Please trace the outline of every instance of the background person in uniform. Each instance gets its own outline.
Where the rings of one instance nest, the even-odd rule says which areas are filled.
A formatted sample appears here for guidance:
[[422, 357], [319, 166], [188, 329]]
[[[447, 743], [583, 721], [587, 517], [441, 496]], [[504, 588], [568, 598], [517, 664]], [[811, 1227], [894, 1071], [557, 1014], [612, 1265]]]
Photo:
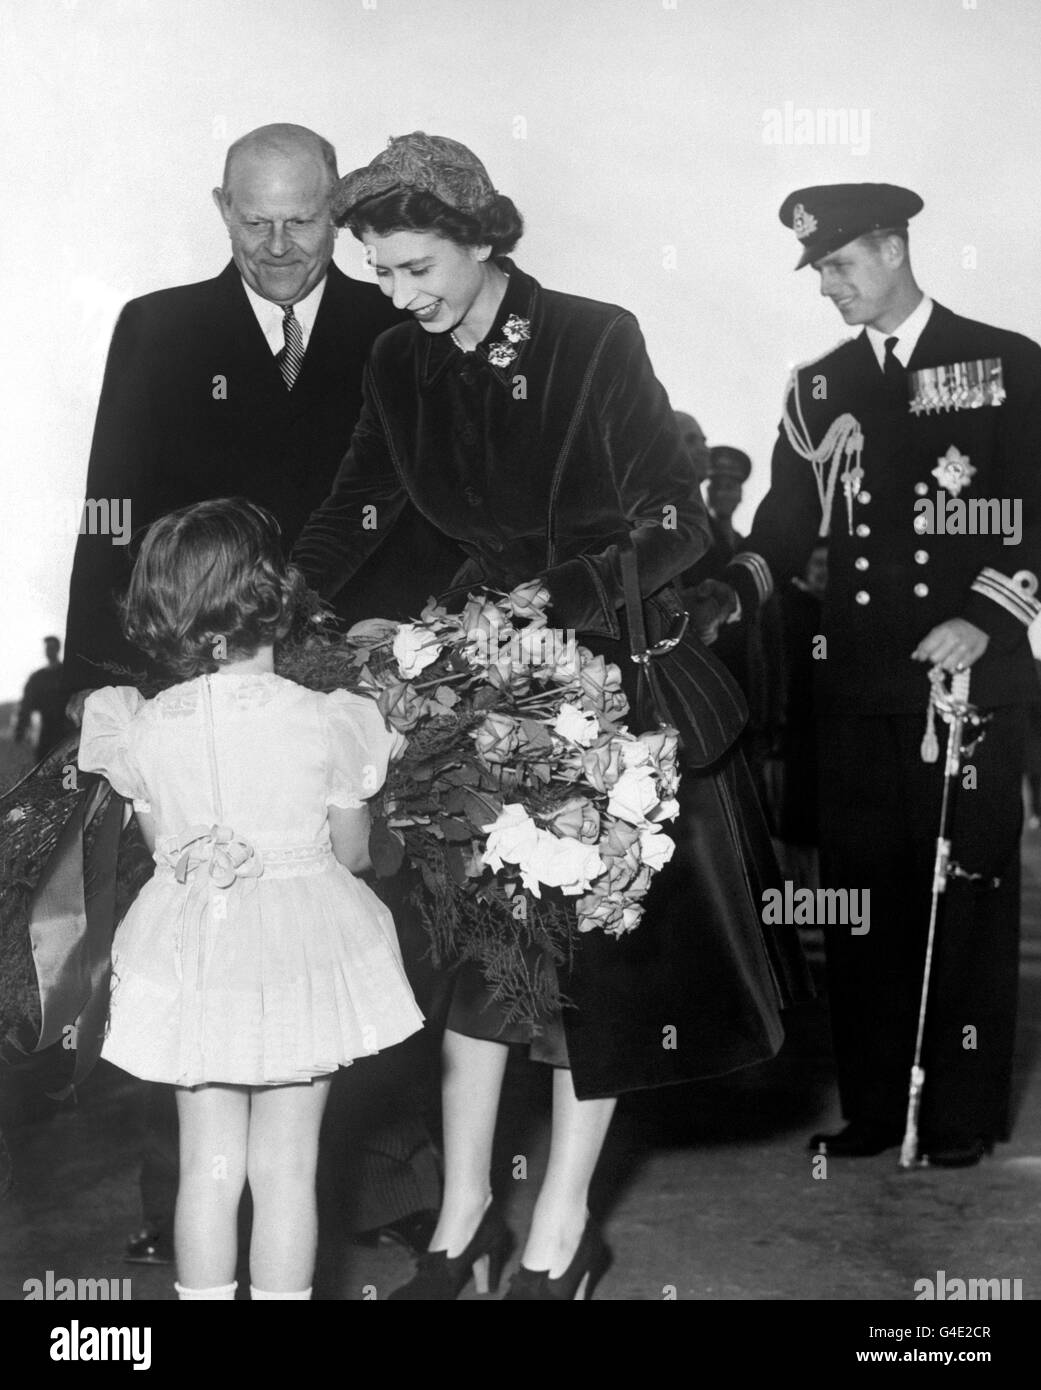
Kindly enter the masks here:
[[41, 760], [65, 737], [72, 727], [65, 715], [66, 696], [64, 689], [62, 664], [59, 658], [62, 642], [55, 636], [46, 636], [44, 642], [46, 665], [32, 672], [25, 686], [15, 725], [14, 740], [19, 743], [24, 740], [34, 714], [39, 715], [40, 722], [35, 747], [36, 760]]
[[[816, 663], [819, 726], [821, 869], [825, 886], [870, 891], [870, 929], [860, 936], [838, 927], [825, 928], [833, 1032], [846, 1129], [812, 1140], [831, 1155], [868, 1156], [900, 1143], [917, 1023], [940, 806], [945, 728], [939, 725], [940, 760], [922, 761], [930, 667], [971, 671], [970, 700], [993, 716], [954, 794], [951, 856], [972, 879], [952, 877], [942, 902], [925, 1044], [920, 1146], [934, 1164], [970, 1165], [1010, 1130], [1009, 1098], [1016, 1006], [1019, 915], [1019, 848], [1025, 707], [1039, 695], [1026, 629], [1041, 607], [1035, 593], [1041, 550], [1041, 347], [1018, 334], [959, 317], [923, 294], [911, 272], [906, 221], [923, 207], [917, 194], [891, 185], [843, 185], [801, 189], [785, 200], [779, 214], [803, 246], [800, 267], [811, 263], [846, 323], [866, 330], [798, 372], [773, 457], [772, 487], [757, 513], [747, 548], [730, 563], [727, 586], [702, 585], [702, 630], [707, 637], [735, 612], [751, 613], [778, 585], [803, 568], [819, 534], [829, 534], [829, 579], [822, 624], [828, 656]], [[1001, 534], [932, 534], [921, 500], [948, 497], [990, 498], [1022, 504], [1022, 538], [1007, 546]], [[845, 414], [864, 435], [859, 472], [840, 438], [818, 481], [808, 459]]]
[[[748, 724], [743, 739], [743, 745], [762, 805], [772, 830], [776, 830], [776, 796], [772, 795], [768, 774], [777, 746], [783, 706], [780, 615], [776, 602], [764, 603], [754, 620], [739, 628], [727, 627], [718, 636], [714, 650], [733, 675], [745, 695], [749, 710]], [[706, 555], [684, 577], [685, 586], [694, 587], [706, 579], [721, 579], [730, 561], [746, 539], [734, 528], [733, 515], [742, 500], [743, 488], [753, 470], [749, 454], [731, 445], [715, 445], [710, 449], [706, 493], [712, 543]]]
[[745, 540], [734, 528], [733, 515], [742, 500], [743, 488], [751, 473], [751, 458], [743, 451], [728, 445], [716, 445], [710, 449], [706, 497], [716, 552], [725, 553], [727, 561]]
[[[337, 232], [329, 213], [329, 194], [339, 174], [330, 142], [299, 125], [275, 124], [248, 133], [229, 147], [222, 184], [212, 194], [230, 237], [232, 260], [215, 279], [153, 293], [127, 303], [117, 323], [107, 363], [88, 470], [86, 496], [128, 499], [135, 534], [164, 512], [213, 497], [244, 495], [277, 517], [287, 552], [312, 509], [326, 496], [360, 410], [362, 370], [374, 339], [400, 318], [376, 287], [348, 279], [331, 261]], [[130, 546], [113, 546], [107, 536], [82, 534], [78, 539], [70, 588], [65, 677], [70, 692], [114, 683], [109, 663], [153, 677], [160, 673], [120, 632], [116, 602], [129, 579]], [[457, 569], [459, 552], [409, 507], [377, 556], [338, 599], [337, 612], [348, 623], [363, 617], [408, 617]], [[435, 1207], [440, 1199], [437, 1163], [423, 1125], [408, 1119], [380, 1130], [377, 1153], [360, 1156], [368, 1179], [359, 1221], [383, 1227]], [[142, 1192], [146, 1228], [129, 1248], [129, 1257], [153, 1263], [170, 1258], [170, 1231], [177, 1180], [176, 1115], [169, 1087], [150, 1089]], [[367, 1080], [378, 1073], [380, 1106], [388, 1105], [386, 1067], [421, 1072], [411, 1041], [405, 1059], [390, 1055], [337, 1075], [327, 1113], [323, 1169], [344, 1169], [345, 1109], [355, 1133]], [[392, 906], [400, 923], [402, 903]]]

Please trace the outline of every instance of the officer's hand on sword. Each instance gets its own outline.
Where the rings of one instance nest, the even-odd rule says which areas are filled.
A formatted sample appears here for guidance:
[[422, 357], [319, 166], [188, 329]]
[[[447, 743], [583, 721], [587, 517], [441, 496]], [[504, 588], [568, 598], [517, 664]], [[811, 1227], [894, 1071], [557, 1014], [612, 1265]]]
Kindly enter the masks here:
[[938, 666], [949, 672], [968, 669], [985, 653], [989, 644], [989, 636], [973, 624], [962, 618], [954, 618], [938, 625], [922, 640], [912, 654], [912, 659]]

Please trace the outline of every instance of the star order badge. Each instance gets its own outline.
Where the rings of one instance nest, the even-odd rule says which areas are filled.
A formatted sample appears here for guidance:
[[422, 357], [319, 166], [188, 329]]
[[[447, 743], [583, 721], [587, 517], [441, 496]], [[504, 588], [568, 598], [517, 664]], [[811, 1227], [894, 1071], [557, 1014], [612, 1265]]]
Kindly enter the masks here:
[[937, 481], [938, 487], [957, 498], [962, 488], [968, 486], [977, 471], [971, 464], [967, 455], [963, 454], [952, 444], [944, 455], [938, 459], [937, 466], [930, 472]]

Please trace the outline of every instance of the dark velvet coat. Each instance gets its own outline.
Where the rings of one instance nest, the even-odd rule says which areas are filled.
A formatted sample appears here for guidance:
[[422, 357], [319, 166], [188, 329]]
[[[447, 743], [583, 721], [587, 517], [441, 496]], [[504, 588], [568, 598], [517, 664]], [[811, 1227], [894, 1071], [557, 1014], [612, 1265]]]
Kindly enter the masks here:
[[[135, 537], [162, 513], [207, 498], [241, 494], [268, 508], [279, 520], [287, 547], [327, 493], [360, 411], [362, 369], [375, 337], [400, 318], [376, 287], [351, 280], [332, 264], [299, 377], [289, 392], [246, 295], [233, 262], [213, 280], [158, 291], [127, 303], [117, 324], [108, 356], [85, 486], [87, 497], [129, 499]], [[146, 670], [146, 658], [122, 638], [114, 599], [128, 583], [132, 547], [113, 545], [108, 536], [82, 534], [77, 540], [71, 584], [65, 650], [66, 688], [101, 687], [116, 678], [99, 663], [116, 662], [132, 670]], [[406, 617], [418, 610], [431, 588], [447, 582], [461, 558], [449, 541], [409, 509], [404, 509], [391, 546], [340, 595], [341, 614], [350, 621], [371, 616]]]
[[[626, 309], [544, 289], [507, 260], [510, 282], [490, 333], [474, 353], [462, 354], [448, 334], [430, 335], [414, 322], [391, 329], [378, 340], [366, 371], [362, 417], [329, 497], [307, 523], [293, 556], [319, 591], [332, 597], [373, 550], [407, 498], [468, 555], [455, 583], [506, 588], [540, 576], [551, 590], [554, 623], [577, 631], [579, 640], [632, 670], [623, 628], [619, 541], [631, 533], [637, 547], [642, 590], [651, 593], [696, 562], [711, 541], [706, 512], [664, 390], [653, 374], [637, 321]], [[585, 1098], [724, 1072], [771, 1056], [780, 1044], [777, 979], [761, 934], [758, 901], [746, 867], [752, 834], [739, 815], [734, 779], [685, 777], [684, 818], [675, 830], [679, 850], [656, 882], [641, 927], [621, 941], [595, 931], [582, 937], [564, 991], [578, 1007], [563, 1013], [576, 1093]], [[523, 320], [531, 336], [514, 344], [512, 361], [495, 366], [495, 345], [509, 342], [502, 326], [513, 317]]]
[[[339, 470], [331, 495], [310, 519], [293, 556], [326, 595], [335, 594], [379, 544], [397, 512], [409, 500], [469, 556], [456, 583], [504, 585], [543, 576], [552, 593], [555, 621], [580, 633], [618, 639], [622, 592], [617, 541], [628, 532], [635, 538], [643, 592], [651, 593], [690, 566], [711, 542], [708, 521], [695, 476], [667, 410], [667, 396], [652, 370], [637, 321], [625, 309], [543, 289], [510, 263], [510, 282], [492, 330], [474, 354], [463, 354], [446, 334], [428, 334], [416, 324], [402, 324], [377, 342], [365, 376], [365, 403], [350, 449]], [[488, 346], [505, 340], [500, 326], [514, 314], [530, 323], [531, 338], [514, 344], [515, 360], [501, 367], [488, 360]], [[376, 505], [379, 523], [373, 526], [362, 509]]]

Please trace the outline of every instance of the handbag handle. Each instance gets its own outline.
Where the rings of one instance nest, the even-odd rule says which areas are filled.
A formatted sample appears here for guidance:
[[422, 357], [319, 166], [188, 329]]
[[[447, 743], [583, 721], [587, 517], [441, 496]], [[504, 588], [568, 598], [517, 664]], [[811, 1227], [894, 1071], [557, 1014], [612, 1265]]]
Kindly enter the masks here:
[[630, 659], [636, 664], [648, 666], [652, 658], [666, 654], [677, 646], [685, 634], [689, 623], [689, 612], [685, 610], [677, 614], [674, 627], [668, 636], [648, 648], [643, 608], [643, 597], [640, 590], [636, 548], [630, 536], [628, 543], [622, 546], [620, 556], [624, 595], [631, 650]]

